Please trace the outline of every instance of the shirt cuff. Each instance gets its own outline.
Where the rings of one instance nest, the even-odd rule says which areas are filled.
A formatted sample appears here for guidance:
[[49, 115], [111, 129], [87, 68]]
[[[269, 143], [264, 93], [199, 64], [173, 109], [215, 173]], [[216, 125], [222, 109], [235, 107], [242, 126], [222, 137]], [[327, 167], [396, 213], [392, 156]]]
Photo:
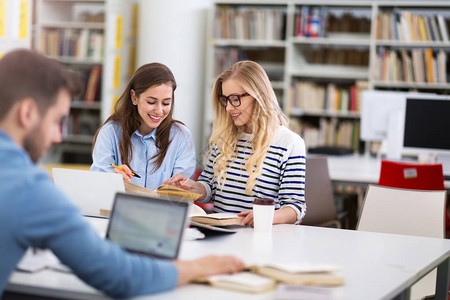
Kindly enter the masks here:
[[288, 207], [293, 208], [297, 215], [297, 217], [295, 224], [297, 225], [300, 224], [303, 219], [305, 215], [305, 212], [302, 210], [301, 212], [296, 206], [292, 205], [289, 205], [289, 204], [283, 207]]
[[205, 199], [201, 200], [197, 200], [197, 202], [204, 203], [212, 202], [211, 201], [211, 194], [212, 196], [210, 185], [205, 182], [201, 181], [197, 181], [200, 183], [205, 187], [206, 193]]

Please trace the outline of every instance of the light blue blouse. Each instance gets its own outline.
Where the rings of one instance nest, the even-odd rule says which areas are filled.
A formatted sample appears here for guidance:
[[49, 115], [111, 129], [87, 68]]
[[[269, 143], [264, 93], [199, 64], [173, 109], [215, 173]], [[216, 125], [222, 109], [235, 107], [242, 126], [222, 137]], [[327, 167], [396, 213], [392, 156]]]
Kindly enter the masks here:
[[[144, 136], [137, 130], [132, 134], [131, 139], [133, 150], [133, 155], [130, 164], [130, 168], [138, 174], [142, 178], [132, 177], [131, 182], [138, 185], [154, 190], [164, 183], [164, 181], [176, 174], [180, 173], [190, 178], [194, 173], [196, 165], [195, 146], [192, 135], [188, 128], [181, 124], [177, 123], [172, 126], [169, 139], [170, 143], [165, 158], [159, 169], [153, 170], [155, 159], [150, 160], [158, 151], [155, 144], [156, 140], [156, 130], [153, 130], [149, 135]], [[109, 122], [102, 127], [97, 137], [92, 156], [93, 160], [91, 171], [113, 172], [113, 168], [109, 164], [122, 165], [120, 154], [119, 145], [122, 133], [122, 126], [115, 123]]]

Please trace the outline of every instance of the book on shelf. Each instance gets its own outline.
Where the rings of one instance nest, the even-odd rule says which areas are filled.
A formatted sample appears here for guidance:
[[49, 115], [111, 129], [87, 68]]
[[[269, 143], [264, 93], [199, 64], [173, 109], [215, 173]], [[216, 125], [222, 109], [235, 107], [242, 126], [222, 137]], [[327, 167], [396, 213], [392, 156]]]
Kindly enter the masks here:
[[102, 30], [78, 29], [69, 28], [65, 29], [53, 28], [51, 29], [44, 29], [39, 37], [39, 48], [42, 53], [56, 57], [71, 57], [79, 59], [84, 59], [101, 60], [103, 57], [103, 53], [104, 35]]
[[101, 80], [102, 71], [102, 67], [100, 65], [96, 65], [94, 66], [93, 66], [89, 74], [89, 76], [87, 80], [86, 90], [85, 91], [84, 100], [88, 102], [98, 101], [99, 100]]
[[328, 8], [325, 6], [316, 6], [302, 5], [301, 9], [297, 9], [295, 17], [295, 30], [294, 35], [297, 36], [310, 37], [308, 38], [326, 37], [326, 32], [327, 12]]
[[248, 269], [259, 275], [265, 276], [274, 279], [275, 281], [293, 285], [324, 286], [340, 286], [344, 284], [344, 278], [340, 272], [341, 268], [333, 265], [314, 264], [284, 263], [270, 263], [268, 264], [259, 264], [248, 267]]
[[376, 78], [382, 81], [411, 82], [424, 83], [447, 83], [447, 54], [443, 49], [435, 50], [431, 48], [414, 48], [410, 50], [401, 49], [403, 50], [390, 50], [380, 47], [378, 53], [375, 70], [376, 70]]
[[448, 42], [448, 33], [446, 23], [444, 18], [441, 14], [437, 13], [433, 15], [419, 15], [407, 10], [401, 11], [397, 9], [391, 12], [380, 12], [377, 17], [376, 32], [376, 39], [380, 40], [399, 40], [412, 42], [413, 41], [441, 41]]
[[437, 16], [437, 21], [439, 29], [440, 34], [442, 39], [442, 41], [447, 42], [449, 41], [447, 28], [446, 23], [443, 16], [439, 14]]
[[335, 83], [321, 84], [308, 81], [298, 80], [293, 82], [289, 102], [289, 109], [296, 108], [302, 109], [305, 113], [313, 111], [318, 112], [322, 111], [335, 112], [356, 112], [360, 111], [360, 103], [358, 100], [358, 95], [360, 87], [362, 86], [358, 85], [359, 80], [355, 81], [355, 84], [350, 84], [337, 86]]
[[99, 122], [99, 118], [97, 112], [77, 110], [74, 110], [69, 116], [67, 123], [67, 134], [74, 135], [82, 135], [89, 136], [93, 137], [100, 125]]
[[208, 284], [214, 287], [233, 290], [250, 293], [261, 293], [269, 291], [276, 287], [276, 281], [270, 278], [252, 273], [248, 272], [242, 272], [238, 273], [232, 274], [215, 275], [203, 278], [199, 278], [192, 281], [195, 283]]
[[434, 74], [434, 69], [433, 71], [434, 66], [433, 59], [433, 51], [431, 48], [428, 48], [424, 49], [424, 58], [426, 69], [426, 74], [427, 82], [432, 83], [436, 82], [435, 81]]
[[295, 118], [291, 118], [290, 125], [296, 132], [300, 132], [308, 148], [313, 148], [327, 146], [336, 146], [353, 149], [355, 151], [359, 150], [359, 120], [345, 120], [345, 119], [338, 121], [338, 118], [331, 118], [321, 117], [318, 122], [318, 125], [312, 123], [304, 118], [301, 122]]
[[215, 37], [219, 39], [257, 40], [283, 40], [284, 38], [285, 24], [285, 9], [281, 8], [273, 7], [268, 8], [263, 6], [259, 7], [245, 6], [227, 6], [218, 6], [215, 15]]

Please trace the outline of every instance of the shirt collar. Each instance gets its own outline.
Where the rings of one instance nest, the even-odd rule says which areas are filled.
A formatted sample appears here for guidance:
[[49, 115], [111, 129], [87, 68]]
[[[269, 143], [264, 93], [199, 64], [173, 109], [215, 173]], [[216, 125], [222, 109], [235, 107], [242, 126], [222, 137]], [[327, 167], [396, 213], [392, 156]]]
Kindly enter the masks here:
[[0, 130], [0, 148], [3, 150], [11, 150], [15, 151], [20, 152], [22, 156], [27, 162], [32, 163], [28, 153], [26, 151], [23, 147], [19, 145], [13, 140], [11, 136], [1, 129]]
[[144, 136], [137, 130], [133, 133], [139, 137], [144, 139], [145, 140], [151, 139], [156, 140], [156, 129], [154, 129], [151, 133], [145, 136]]

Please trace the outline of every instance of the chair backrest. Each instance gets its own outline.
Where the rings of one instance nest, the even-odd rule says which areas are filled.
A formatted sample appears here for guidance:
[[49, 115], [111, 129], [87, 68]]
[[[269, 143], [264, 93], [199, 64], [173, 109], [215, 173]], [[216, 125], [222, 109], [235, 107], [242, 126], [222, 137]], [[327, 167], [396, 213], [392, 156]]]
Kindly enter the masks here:
[[307, 206], [305, 218], [303, 219], [302, 224], [307, 225], [317, 225], [328, 221], [337, 219], [336, 207], [334, 200], [332, 184], [329, 175], [327, 160], [328, 159], [324, 156], [316, 157], [308, 157], [306, 161], [306, 173], [305, 194], [306, 204]]
[[383, 160], [381, 163], [381, 167], [380, 176], [378, 184], [382, 186], [393, 187], [408, 189], [433, 190], [444, 190], [444, 180], [442, 164], [428, 164], [406, 163]]
[[429, 191], [392, 188], [373, 185], [369, 185], [365, 197], [364, 203], [358, 223], [357, 230], [408, 235], [420, 236], [440, 238], [444, 238], [444, 221], [446, 197], [446, 191]]

